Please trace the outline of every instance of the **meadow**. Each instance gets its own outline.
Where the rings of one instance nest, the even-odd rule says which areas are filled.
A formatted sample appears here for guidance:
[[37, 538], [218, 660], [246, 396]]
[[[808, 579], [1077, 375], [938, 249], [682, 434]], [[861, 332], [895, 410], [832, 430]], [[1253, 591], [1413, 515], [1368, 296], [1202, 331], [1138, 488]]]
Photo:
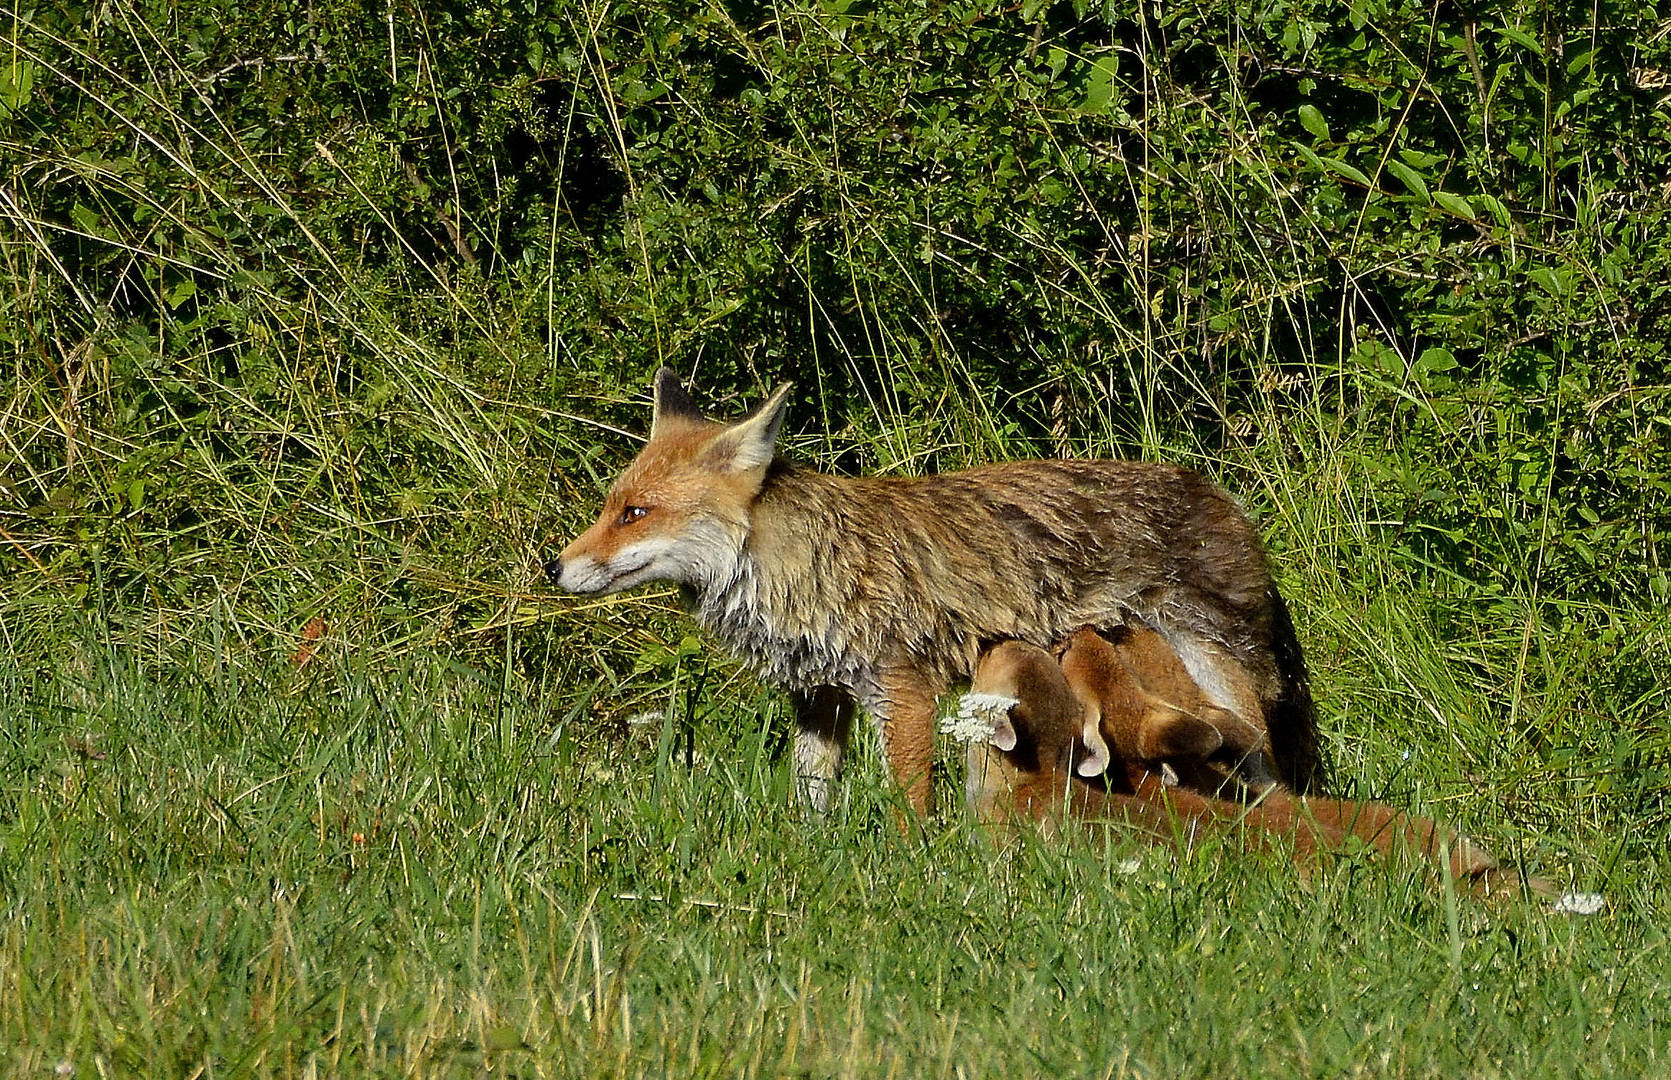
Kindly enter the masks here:
[[[22, 1076], [1655, 1076], [1671, 1054], [1671, 801], [1667, 314], [1671, 314], [1671, 33], [1634, 7], [1237, 4], [753, 3], [366, 6], [119, 1], [0, 13], [0, 941], [0, 1074]], [[907, 836], [873, 748], [862, 742], [832, 814], [812, 819], [789, 798], [787, 704], [699, 636], [666, 589], [586, 601], [552, 591], [539, 566], [582, 527], [647, 428], [649, 374], [674, 365], [716, 417], [738, 416], [779, 380], [795, 380], [785, 452], [840, 473], [915, 473], [1021, 456], [1136, 456], [1189, 462], [1234, 491], [1260, 523], [1308, 655], [1336, 792], [1432, 813], [1562, 888], [1603, 894], [1598, 915], [1558, 914], [1540, 899], [1460, 897], [1417, 867], [1346, 853], [1307, 868], [1214, 842], [1176, 853], [1107, 830], [993, 846], [962, 815], [957, 754], [942, 750], [936, 817]]]

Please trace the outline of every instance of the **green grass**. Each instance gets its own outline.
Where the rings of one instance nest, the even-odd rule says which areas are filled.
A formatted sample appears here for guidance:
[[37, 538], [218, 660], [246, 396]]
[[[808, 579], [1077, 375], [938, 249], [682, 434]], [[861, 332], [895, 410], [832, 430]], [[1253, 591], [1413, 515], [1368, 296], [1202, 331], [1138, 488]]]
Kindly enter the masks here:
[[[4, 671], [0, 813], [0, 1070], [27, 1077], [70, 1062], [81, 1076], [648, 1075], [1526, 1076], [1649, 1075], [1663, 1065], [1671, 992], [1663, 837], [1620, 849], [1575, 811], [1550, 832], [1509, 821], [1488, 790], [1518, 777], [1513, 760], [1469, 763], [1438, 739], [1404, 759], [1422, 702], [1390, 700], [1380, 719], [1339, 735], [1337, 765], [1349, 786], [1405, 793], [1573, 887], [1606, 889], [1610, 906], [1593, 919], [1552, 915], [1539, 904], [1455, 902], [1418, 871], [1341, 856], [1302, 874], [1286, 862], [1207, 846], [1185, 857], [1096, 833], [993, 850], [961, 818], [952, 776], [942, 776], [942, 814], [922, 838], [900, 836], [874, 758], [862, 751], [838, 811], [812, 822], [790, 807], [785, 769], [772, 753], [788, 721], [774, 700], [694, 653], [636, 677], [640, 697], [569, 666], [541, 685], [419, 649], [372, 667], [338, 639], [299, 672], [281, 657], [217, 654], [206, 634], [195, 657], [147, 658], [104, 641], [93, 622], [64, 610], [50, 649]], [[624, 725], [622, 711], [670, 707], [659, 722]]]

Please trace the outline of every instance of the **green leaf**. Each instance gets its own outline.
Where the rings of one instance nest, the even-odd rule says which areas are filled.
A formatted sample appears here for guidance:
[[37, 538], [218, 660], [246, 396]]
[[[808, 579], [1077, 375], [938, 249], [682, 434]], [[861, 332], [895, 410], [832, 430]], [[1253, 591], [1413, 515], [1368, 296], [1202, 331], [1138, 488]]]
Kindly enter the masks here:
[[1399, 156], [1405, 163], [1418, 170], [1426, 170], [1445, 161], [1445, 156], [1426, 153], [1411, 149], [1404, 149], [1399, 151]]
[[1302, 126], [1318, 140], [1327, 141], [1330, 137], [1330, 131], [1327, 123], [1321, 112], [1314, 106], [1310, 104], [1301, 104], [1298, 109], [1298, 114]]
[[1352, 359], [1366, 371], [1394, 378], [1402, 376], [1405, 367], [1397, 352], [1375, 339], [1368, 339], [1359, 343], [1354, 349], [1351, 355]]
[[1098, 112], [1105, 111], [1114, 99], [1118, 63], [1117, 54], [1109, 53], [1089, 65], [1089, 70], [1086, 80], [1086, 96], [1078, 108], [1083, 112]]
[[1426, 202], [1431, 203], [1432, 197], [1425, 181], [1418, 171], [1395, 159], [1388, 158], [1385, 169], [1403, 183], [1406, 188]]
[[1348, 163], [1338, 158], [1322, 158], [1321, 163], [1328, 170], [1353, 181], [1373, 191], [1375, 187], [1367, 175]]
[[1502, 202], [1493, 196], [1483, 193], [1476, 196], [1474, 201], [1480, 204], [1493, 218], [1499, 226], [1506, 229], [1511, 227], [1512, 219], [1507, 209]]
[[634, 105], [641, 105], [650, 103], [660, 98], [669, 91], [669, 86], [665, 83], [648, 84], [637, 80], [629, 80], [622, 89], [621, 96], [627, 102]]
[[183, 278], [174, 285], [164, 297], [167, 306], [172, 310], [177, 309], [187, 300], [196, 295], [197, 289], [195, 282], [189, 278]]
[[1474, 209], [1467, 200], [1454, 194], [1439, 191], [1432, 194], [1433, 199], [1442, 207], [1453, 214], [1463, 217], [1469, 220], [1474, 220], [1476, 216]]
[[1541, 44], [1524, 31], [1516, 27], [1496, 27], [1496, 32], [1501, 36], [1531, 51], [1541, 58], [1544, 54], [1544, 50]]
[[77, 201], [71, 206], [70, 215], [75, 224], [84, 232], [97, 235], [100, 230], [101, 219], [98, 213]]
[[1530, 272], [1527, 277], [1551, 296], [1557, 298], [1563, 296], [1568, 292], [1569, 284], [1567, 276], [1550, 268], [1540, 268]]
[[1047, 62], [1049, 67], [1050, 77], [1052, 81], [1060, 77], [1062, 73], [1066, 68], [1069, 60], [1069, 53], [1064, 49], [1058, 46], [1052, 46], [1047, 55]]
[[23, 107], [29, 99], [35, 79], [35, 67], [30, 61], [14, 61], [8, 68], [0, 68], [0, 118], [4, 118]]
[[1413, 367], [1419, 377], [1428, 373], [1449, 371], [1457, 367], [1458, 363], [1452, 352], [1444, 347], [1434, 347], [1424, 350]]

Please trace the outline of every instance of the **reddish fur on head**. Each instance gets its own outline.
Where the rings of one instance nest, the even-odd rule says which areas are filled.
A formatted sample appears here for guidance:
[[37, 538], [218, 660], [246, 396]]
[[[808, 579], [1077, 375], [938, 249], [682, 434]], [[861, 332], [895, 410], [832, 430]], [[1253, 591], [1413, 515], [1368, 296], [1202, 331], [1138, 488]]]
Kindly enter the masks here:
[[749, 507], [760, 489], [773, 456], [789, 385], [781, 386], [752, 416], [732, 426], [704, 420], [672, 373], [663, 368], [655, 382], [656, 406], [649, 442], [609, 490], [597, 522], [563, 550], [555, 564], [557, 583], [573, 592], [592, 594], [620, 591], [646, 581], [671, 581], [696, 588], [730, 574], [749, 532]]

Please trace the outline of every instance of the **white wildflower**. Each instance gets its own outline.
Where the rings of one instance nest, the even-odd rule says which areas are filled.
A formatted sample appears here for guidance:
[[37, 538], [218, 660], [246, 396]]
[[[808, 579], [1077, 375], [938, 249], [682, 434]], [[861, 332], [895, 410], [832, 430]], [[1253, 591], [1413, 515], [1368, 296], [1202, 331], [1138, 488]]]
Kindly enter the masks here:
[[990, 741], [996, 724], [1008, 714], [1009, 710], [1019, 703], [1018, 699], [999, 695], [980, 693], [968, 693], [959, 698], [957, 711], [942, 718], [939, 730], [957, 741], [967, 743]]
[[1569, 892], [1563, 894], [1551, 904], [1551, 910], [1556, 913], [1588, 916], [1599, 913], [1605, 906], [1605, 896], [1600, 893]]

